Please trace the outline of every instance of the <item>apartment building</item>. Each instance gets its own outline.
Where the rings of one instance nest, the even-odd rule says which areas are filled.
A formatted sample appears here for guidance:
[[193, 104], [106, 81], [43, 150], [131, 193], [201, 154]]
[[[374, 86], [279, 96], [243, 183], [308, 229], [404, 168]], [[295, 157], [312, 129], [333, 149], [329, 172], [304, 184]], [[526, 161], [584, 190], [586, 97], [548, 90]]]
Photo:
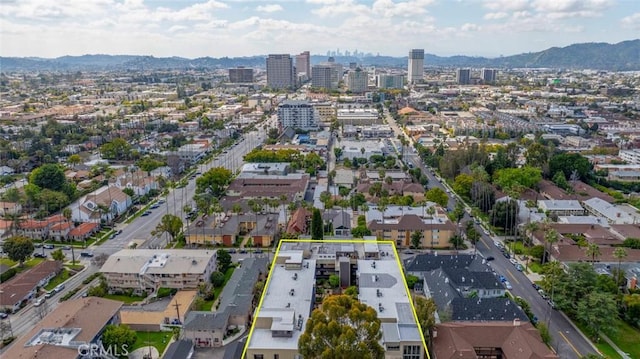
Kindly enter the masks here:
[[409, 51], [408, 60], [408, 82], [413, 84], [422, 82], [424, 77], [424, 49], [413, 49]]
[[297, 100], [286, 100], [279, 105], [277, 114], [279, 126], [282, 128], [291, 127], [295, 129], [301, 129], [306, 130], [317, 129], [318, 125], [316, 119], [315, 110], [311, 103], [307, 101]]
[[254, 80], [254, 71], [252, 68], [239, 67], [235, 68], [229, 69], [229, 81], [232, 83], [252, 83]]
[[353, 93], [360, 94], [366, 92], [368, 88], [368, 75], [366, 71], [363, 71], [359, 66], [354, 70], [350, 70], [347, 75], [347, 79], [346, 83], [347, 87], [347, 90]]
[[110, 291], [118, 292], [132, 289], [138, 293], [153, 293], [160, 288], [197, 289], [199, 284], [207, 282], [211, 273], [216, 270], [216, 250], [210, 250], [197, 251], [176, 249], [167, 250], [137, 249], [124, 249], [110, 256], [100, 270], [107, 281]]
[[619, 157], [624, 161], [630, 164], [633, 164], [640, 165], [640, 149], [631, 149], [629, 150], [620, 150], [619, 153]]
[[400, 75], [380, 74], [376, 76], [376, 81], [378, 88], [383, 89], [402, 89], [404, 85], [404, 76]]
[[393, 255], [394, 251], [393, 244], [374, 240], [356, 242], [348, 240], [339, 241], [301, 242], [285, 240], [275, 260], [276, 264], [272, 268], [261, 306], [258, 310], [246, 352], [247, 358], [270, 358], [289, 359], [300, 358], [298, 351], [298, 341], [313, 310], [319, 307], [320, 301], [316, 302], [316, 281], [334, 274], [340, 277], [340, 287], [356, 286], [358, 290], [358, 300], [374, 308], [381, 323], [381, 344], [385, 350], [385, 358], [426, 358], [426, 350], [419, 327], [411, 309], [410, 296], [405, 286], [402, 271]]

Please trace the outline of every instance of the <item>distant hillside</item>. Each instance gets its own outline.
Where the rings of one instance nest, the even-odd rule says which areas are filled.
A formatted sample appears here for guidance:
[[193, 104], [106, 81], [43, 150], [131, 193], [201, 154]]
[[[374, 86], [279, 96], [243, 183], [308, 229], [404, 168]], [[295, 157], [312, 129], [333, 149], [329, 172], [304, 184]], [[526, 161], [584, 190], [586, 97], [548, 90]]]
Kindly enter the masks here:
[[[589, 69], [616, 71], [629, 70], [640, 70], [640, 40], [636, 39], [615, 44], [599, 43], [590, 43], [576, 44], [561, 48], [555, 47], [543, 51], [496, 58], [461, 56], [442, 57], [425, 53], [425, 67], [459, 67], [538, 68], [542, 67], [553, 68]], [[151, 56], [121, 55], [83, 55], [81, 56], [65, 56], [52, 59], [32, 58], [0, 57], [0, 71], [6, 72], [17, 71], [85, 71], [108, 70], [147, 70], [170, 69], [207, 69], [226, 68], [238, 66], [257, 67], [265, 67], [265, 56], [240, 57], [232, 58], [227, 57], [219, 58], [204, 57], [193, 59], [178, 57], [169, 57], [163, 58]], [[407, 68], [407, 57], [374, 56], [361, 58], [338, 56], [336, 62], [347, 64], [351, 62], [367, 65]], [[312, 55], [311, 64], [327, 61], [327, 56]]]

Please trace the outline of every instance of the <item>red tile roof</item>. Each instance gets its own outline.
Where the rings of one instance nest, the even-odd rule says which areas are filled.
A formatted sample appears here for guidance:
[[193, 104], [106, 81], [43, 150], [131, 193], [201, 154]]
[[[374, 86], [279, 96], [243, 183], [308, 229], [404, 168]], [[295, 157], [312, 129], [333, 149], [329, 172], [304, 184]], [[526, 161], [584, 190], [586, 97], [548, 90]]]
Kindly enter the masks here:
[[96, 229], [99, 225], [98, 223], [90, 222], [85, 222], [74, 228], [69, 232], [69, 236], [75, 237], [80, 236], [84, 236]]

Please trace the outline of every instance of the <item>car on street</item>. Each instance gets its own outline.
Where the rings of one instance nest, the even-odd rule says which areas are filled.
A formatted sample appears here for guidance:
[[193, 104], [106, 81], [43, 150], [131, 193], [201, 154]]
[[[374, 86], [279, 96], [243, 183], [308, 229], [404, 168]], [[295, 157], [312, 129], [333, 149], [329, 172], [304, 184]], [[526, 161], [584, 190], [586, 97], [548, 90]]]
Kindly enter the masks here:
[[144, 212], [140, 215], [143, 216], [149, 216], [152, 212], [148, 210]]
[[227, 252], [231, 254], [233, 254], [237, 252], [236, 249], [235, 249], [231, 248], [233, 249], [228, 249]]
[[33, 253], [33, 257], [36, 258], [46, 258], [46, 255], [42, 253], [38, 252], [34, 252], [36, 253]]
[[71, 250], [71, 246], [67, 246], [69, 245], [62, 247], [63, 250]]
[[549, 306], [551, 306], [552, 309], [556, 309], [556, 306], [554, 302], [553, 302], [550, 298], [547, 302]]
[[501, 248], [503, 246], [501, 242], [497, 241], [495, 241], [493, 242], [495, 246]]
[[60, 292], [65, 289], [65, 284], [61, 284], [57, 285], [54, 289], [54, 290], [56, 293]]
[[518, 264], [517, 260], [514, 258], [510, 258], [509, 260], [511, 264], [515, 265], [514, 266]]
[[539, 285], [535, 283], [532, 283], [532, 287], [536, 290], [537, 290], [541, 289]]
[[55, 291], [51, 290], [53, 291], [50, 291], [46, 292], [45, 296], [43, 297], [47, 298], [51, 298], [54, 294], [55, 296]]
[[42, 247], [42, 243], [34, 243], [34, 247], [36, 248], [40, 248]]
[[492, 256], [489, 256], [485, 259], [488, 261], [492, 261], [496, 259]]
[[117, 230], [115, 234], [118, 235], [120, 235], [122, 233], [122, 229], [118, 230]]
[[46, 299], [46, 297], [41, 297], [35, 300], [37, 301], [34, 302], [34, 306], [37, 307], [41, 306], [45, 301]]
[[505, 278], [502, 274], [501, 276], [500, 274], [499, 279], [502, 283], [503, 281], [503, 283], [507, 281], [506, 276]]
[[260, 249], [256, 249], [254, 253], [256, 254], [260, 254], [264, 252]]
[[0, 319], [4, 319], [8, 318], [8, 314], [3, 312], [0, 312]]
[[505, 251], [504, 253], [503, 251], [503, 256], [508, 259], [512, 258], [511, 257], [509, 253]]
[[54, 249], [54, 245], [52, 244], [45, 244], [42, 246], [46, 249]]
[[510, 289], [514, 289], [513, 288], [510, 282], [509, 281], [505, 281], [504, 284], [506, 288], [507, 289], [512, 290]]
[[85, 291], [81, 296], [83, 298], [89, 297], [88, 296], [88, 292]]
[[521, 272], [524, 271], [524, 267], [523, 265], [518, 263], [518, 264], [515, 265], [516, 269]]
[[540, 294], [543, 299], [547, 299], [549, 298], [545, 291], [542, 289], [538, 289], [538, 293]]

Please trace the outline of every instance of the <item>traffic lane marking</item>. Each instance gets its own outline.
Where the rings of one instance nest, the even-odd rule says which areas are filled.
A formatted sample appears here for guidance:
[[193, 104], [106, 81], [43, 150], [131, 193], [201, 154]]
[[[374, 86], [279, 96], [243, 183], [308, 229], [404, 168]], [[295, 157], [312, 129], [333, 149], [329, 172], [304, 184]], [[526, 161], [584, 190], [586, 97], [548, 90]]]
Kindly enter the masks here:
[[581, 353], [576, 349], [576, 348], [568, 339], [564, 334], [562, 331], [558, 331], [558, 332], [567, 343], [574, 351], [578, 356], [578, 357], [582, 357]]

